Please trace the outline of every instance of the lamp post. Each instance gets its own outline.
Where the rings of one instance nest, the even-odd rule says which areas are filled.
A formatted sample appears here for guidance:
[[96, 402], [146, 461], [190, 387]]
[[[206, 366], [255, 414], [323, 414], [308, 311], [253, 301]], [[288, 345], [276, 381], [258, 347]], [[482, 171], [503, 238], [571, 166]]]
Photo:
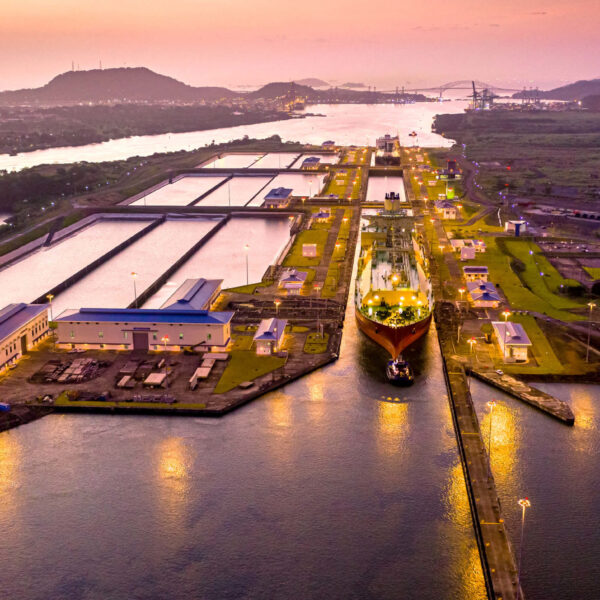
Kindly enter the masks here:
[[249, 248], [250, 248], [248, 244], [247, 243], [244, 247], [245, 252], [246, 256], [246, 285], [249, 285]]
[[492, 400], [487, 402], [487, 406], [489, 407], [490, 411], [490, 420], [488, 440], [488, 479], [490, 479], [491, 473], [491, 446], [492, 430], [493, 410], [496, 405], [496, 400]]
[[476, 343], [475, 337], [474, 339], [473, 337], [469, 339], [468, 342], [470, 346], [470, 353], [473, 354], [473, 347]]
[[132, 272], [131, 275], [133, 280], [134, 300], [134, 305], [136, 309], [137, 307], [137, 297], [136, 280], [137, 274], [136, 272]]
[[504, 334], [503, 339], [504, 337], [503, 350], [503, 361], [506, 362], [506, 351], [507, 329], [507, 320], [510, 315], [510, 311], [505, 310], [501, 313], [504, 318], [505, 322]]
[[593, 302], [589, 302], [591, 303], [588, 303], [589, 311], [588, 334], [587, 342], [586, 357], [586, 363], [590, 362], [589, 361], [589, 355], [591, 336], [591, 330], [592, 314], [593, 308], [597, 305]]
[[530, 507], [531, 503], [527, 497], [519, 500], [518, 503], [522, 509], [521, 529], [520, 540], [519, 556], [518, 567], [518, 574], [517, 585], [516, 600], [519, 600], [520, 594], [521, 563], [522, 559], [523, 538], [524, 530], [525, 515], [526, 509]]
[[[168, 388], [168, 376], [167, 361], [165, 356], [165, 386], [167, 390]], [[166, 347], [169, 340], [169, 336], [164, 336], [161, 338], [161, 342], [163, 342], [164, 350], [165, 354], [166, 352]]]
[[53, 321], [52, 306], [52, 301], [54, 297], [54, 295], [52, 294], [47, 294], [46, 297], [47, 298], [49, 302], [50, 320], [51, 321]]
[[465, 291], [466, 291], [464, 287], [462, 287], [458, 289], [458, 292], [460, 293], [460, 297], [461, 303], [463, 299], [463, 295]]

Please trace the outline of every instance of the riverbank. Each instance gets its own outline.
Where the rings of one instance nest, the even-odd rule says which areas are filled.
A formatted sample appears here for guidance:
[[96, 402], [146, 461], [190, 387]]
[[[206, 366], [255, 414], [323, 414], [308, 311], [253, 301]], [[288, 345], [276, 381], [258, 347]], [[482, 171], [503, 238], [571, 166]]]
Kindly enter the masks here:
[[203, 131], [284, 120], [304, 117], [277, 110], [240, 109], [221, 106], [183, 105], [179, 106], [165, 105], [118, 104], [89, 106], [83, 105], [54, 107], [50, 108], [12, 107], [0, 109], [0, 154], [14, 154], [67, 146], [81, 146], [137, 136]]

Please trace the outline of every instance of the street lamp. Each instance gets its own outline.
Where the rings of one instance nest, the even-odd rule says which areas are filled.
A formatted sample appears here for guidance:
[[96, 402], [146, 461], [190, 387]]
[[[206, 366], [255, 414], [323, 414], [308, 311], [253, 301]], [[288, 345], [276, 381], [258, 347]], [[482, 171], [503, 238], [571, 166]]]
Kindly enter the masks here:
[[462, 287], [458, 289], [459, 294], [460, 292], [460, 298], [462, 303], [463, 298], [463, 295], [465, 291], [466, 291], [464, 287]]
[[[167, 361], [165, 356], [165, 386], [167, 390], [168, 388], [168, 376]], [[163, 342], [164, 348], [164, 352], [166, 352], [166, 347], [169, 340], [169, 337], [165, 335], [161, 338], [161, 342]]]
[[54, 295], [52, 294], [47, 294], [46, 297], [47, 298], [49, 302], [50, 320], [51, 321], [53, 321], [52, 306], [52, 300], [54, 297]]
[[492, 430], [493, 410], [496, 405], [497, 404], [495, 400], [487, 401], [487, 405], [490, 410], [490, 420], [488, 442], [488, 480], [491, 475], [491, 444]]
[[276, 309], [276, 318], [278, 318], [278, 310], [281, 303], [281, 301], [280, 299], [276, 299], [274, 302]]
[[476, 343], [475, 337], [474, 339], [473, 337], [469, 339], [468, 342], [470, 346], [470, 352], [472, 355], [473, 351], [473, 347]]
[[133, 280], [134, 298], [134, 305], [136, 309], [137, 307], [137, 299], [136, 280], [137, 274], [136, 272], [132, 272], [131, 275]]
[[521, 506], [522, 510], [521, 530], [520, 541], [519, 555], [518, 568], [518, 576], [517, 585], [516, 600], [518, 600], [520, 596], [520, 588], [521, 566], [522, 557], [523, 539], [525, 516], [526, 508], [530, 508], [531, 503], [527, 497], [518, 500], [518, 504]]
[[246, 256], [246, 285], [249, 285], [249, 248], [250, 248], [248, 244], [247, 243], [244, 247], [245, 252]]
[[510, 311], [505, 310], [500, 314], [504, 317], [505, 323], [504, 333], [503, 356], [503, 362], [506, 362], [506, 351], [507, 329], [507, 320], [510, 315], [511, 315]]
[[591, 336], [591, 332], [592, 314], [593, 308], [597, 305], [593, 302], [589, 302], [587, 306], [589, 307], [589, 315], [588, 330], [588, 334], [586, 354], [586, 363], [590, 362], [589, 361], [589, 355]]

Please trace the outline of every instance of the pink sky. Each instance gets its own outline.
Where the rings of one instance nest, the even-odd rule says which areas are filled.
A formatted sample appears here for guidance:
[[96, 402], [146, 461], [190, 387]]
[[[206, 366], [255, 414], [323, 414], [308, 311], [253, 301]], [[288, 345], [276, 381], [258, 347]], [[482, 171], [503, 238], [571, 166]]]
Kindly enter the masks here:
[[319, 77], [331, 82], [360, 81], [382, 87], [404, 84], [408, 87], [471, 78], [518, 87], [524, 84], [547, 86], [577, 79], [600, 77], [600, 0], [454, 0], [387, 1], [329, 0], [169, 0], [103, 0], [99, 2], [68, 0], [4, 0], [0, 25], [0, 89], [41, 86], [58, 73], [70, 69], [72, 59], [81, 69], [97, 68], [101, 59], [104, 67], [144, 66], [194, 85], [258, 85], [269, 81]]

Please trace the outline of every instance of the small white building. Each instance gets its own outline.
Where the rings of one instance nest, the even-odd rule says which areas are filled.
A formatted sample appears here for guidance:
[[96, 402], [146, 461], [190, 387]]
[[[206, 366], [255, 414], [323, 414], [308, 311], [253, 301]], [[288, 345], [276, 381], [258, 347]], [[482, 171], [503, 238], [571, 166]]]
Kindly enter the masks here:
[[474, 248], [476, 252], [486, 252], [486, 245], [483, 240], [465, 239], [451, 239], [450, 242], [454, 251], [461, 252], [463, 248]]
[[299, 295], [306, 281], [308, 273], [305, 271], [298, 271], [295, 269], [288, 269], [283, 272], [279, 282], [279, 288], [286, 290], [289, 295]]
[[57, 327], [57, 345], [62, 348], [129, 350], [159, 350], [178, 351], [185, 347], [222, 348], [229, 345], [233, 312], [212, 312], [204, 310], [176, 309], [107, 309], [83, 308], [79, 310], [66, 310], [56, 319]]
[[48, 315], [48, 304], [32, 304], [18, 303], [9, 305], [0, 311], [0, 371], [17, 362], [20, 358], [49, 334]]
[[462, 268], [466, 282], [480, 281], [487, 282], [488, 280], [488, 266], [466, 266]]
[[510, 220], [505, 223], [505, 232], [512, 233], [517, 237], [521, 234], [525, 233], [527, 228], [526, 227], [526, 221], [522, 220]]
[[283, 344], [285, 333], [285, 328], [288, 320], [275, 318], [271, 318], [262, 320], [253, 339], [256, 345], [256, 353], [259, 355], [269, 355], [278, 352], [281, 348]]
[[528, 349], [532, 344], [521, 324], [509, 321], [505, 322], [492, 322], [495, 335], [497, 341], [505, 363], [518, 362], [528, 362]]
[[312, 258], [316, 258], [318, 254], [317, 253], [317, 244], [311, 243], [306, 243], [302, 245], [302, 256], [305, 257]]
[[440, 215], [442, 219], [447, 220], [455, 220], [460, 218], [460, 209], [451, 202], [447, 200], [440, 200], [435, 202], [435, 206], [436, 212]]
[[499, 305], [501, 300], [500, 296], [495, 287], [492, 283], [479, 280], [475, 281], [467, 282], [467, 286], [470, 299], [474, 306], [478, 308], [497, 308]]

